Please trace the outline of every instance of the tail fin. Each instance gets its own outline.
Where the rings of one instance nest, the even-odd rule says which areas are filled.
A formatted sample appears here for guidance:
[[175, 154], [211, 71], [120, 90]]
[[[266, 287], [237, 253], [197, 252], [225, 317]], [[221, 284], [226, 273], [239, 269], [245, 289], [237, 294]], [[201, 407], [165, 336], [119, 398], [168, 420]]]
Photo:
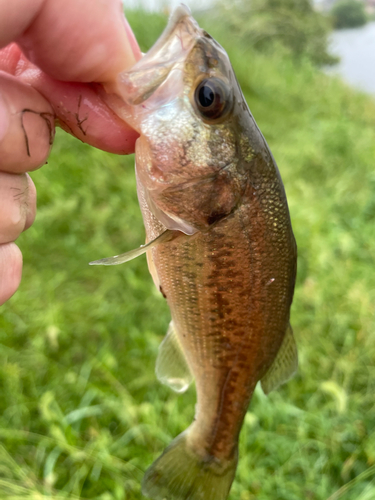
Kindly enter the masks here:
[[151, 466], [146, 472], [142, 484], [142, 492], [145, 496], [154, 500], [226, 500], [234, 477], [237, 464], [237, 456], [223, 464], [214, 459], [203, 459], [187, 446], [187, 431], [181, 434], [165, 449], [163, 453]]

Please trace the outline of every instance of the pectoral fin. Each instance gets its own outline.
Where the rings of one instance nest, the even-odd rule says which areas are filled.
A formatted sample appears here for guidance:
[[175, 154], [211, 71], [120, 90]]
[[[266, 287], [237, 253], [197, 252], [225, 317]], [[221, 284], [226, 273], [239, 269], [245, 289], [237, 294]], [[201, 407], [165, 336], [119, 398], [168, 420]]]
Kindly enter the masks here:
[[90, 262], [89, 265], [116, 265], [124, 263], [134, 259], [139, 256], [145, 253], [152, 248], [159, 244], [168, 242], [176, 238], [180, 234], [179, 231], [166, 230], [156, 238], [150, 242], [138, 248], [125, 253], [119, 255]]
[[264, 393], [267, 395], [282, 384], [289, 380], [298, 368], [298, 356], [297, 347], [290, 324], [289, 324], [288, 328], [280, 348], [274, 361], [268, 371], [261, 380], [261, 385]]
[[169, 387], [176, 392], [181, 393], [186, 391], [193, 379], [193, 378], [183, 352], [182, 347], [177, 336], [173, 321], [171, 321], [165, 337], [160, 345], [155, 369], [158, 380]]

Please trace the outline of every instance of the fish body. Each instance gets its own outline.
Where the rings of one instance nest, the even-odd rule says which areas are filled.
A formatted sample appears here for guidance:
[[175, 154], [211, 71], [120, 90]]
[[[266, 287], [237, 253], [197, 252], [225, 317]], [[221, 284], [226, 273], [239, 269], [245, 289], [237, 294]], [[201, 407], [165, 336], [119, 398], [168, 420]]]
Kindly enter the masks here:
[[237, 463], [238, 436], [255, 386], [261, 380], [265, 393], [286, 380], [296, 370], [297, 356], [289, 320], [296, 273], [296, 248], [284, 189], [275, 161], [247, 106], [226, 53], [219, 44], [200, 28], [184, 6], [176, 10], [160, 40], [134, 68], [120, 77], [119, 89], [122, 99], [113, 98], [112, 107], [141, 133], [136, 148], [136, 168], [138, 195], [148, 242], [158, 241], [147, 246], [147, 257], [153, 280], [168, 302], [173, 323], [159, 355], [159, 375], [172, 385], [183, 380], [184, 365], [195, 379], [197, 395], [196, 416], [190, 427], [173, 441], [146, 473], [142, 493], [155, 500], [226, 500], [232, 483]]

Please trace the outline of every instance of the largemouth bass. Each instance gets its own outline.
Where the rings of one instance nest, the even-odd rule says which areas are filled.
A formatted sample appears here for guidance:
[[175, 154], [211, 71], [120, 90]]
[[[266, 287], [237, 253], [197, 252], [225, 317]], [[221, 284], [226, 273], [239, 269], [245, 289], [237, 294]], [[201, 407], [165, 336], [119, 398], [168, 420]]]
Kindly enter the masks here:
[[256, 384], [260, 380], [265, 394], [287, 380], [297, 368], [297, 351], [289, 321], [296, 274], [296, 248], [285, 193], [278, 169], [270, 151], [249, 110], [225, 51], [211, 36], [199, 27], [186, 8], [181, 6], [173, 14], [165, 31], [151, 50], [129, 71], [120, 76], [117, 95], [108, 97], [111, 107], [140, 133], [136, 148], [136, 170], [138, 195], [147, 235], [147, 245], [127, 254], [95, 262], [109, 265], [124, 262], [146, 252], [150, 271], [156, 285], [166, 299], [171, 310], [172, 322], [160, 349], [157, 364], [157, 376], [177, 391], [185, 390], [193, 376], [196, 384], [197, 402], [194, 422], [184, 433], [178, 436], [146, 472], [142, 487], [143, 494], [155, 500], [226, 500], [236, 471], [239, 433]]

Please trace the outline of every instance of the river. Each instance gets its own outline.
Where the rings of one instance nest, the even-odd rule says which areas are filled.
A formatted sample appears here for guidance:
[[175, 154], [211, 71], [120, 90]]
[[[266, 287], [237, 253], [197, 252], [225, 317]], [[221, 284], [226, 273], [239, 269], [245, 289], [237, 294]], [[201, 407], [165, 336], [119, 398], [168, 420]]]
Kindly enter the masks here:
[[354, 87], [375, 95], [375, 22], [371, 22], [360, 28], [340, 30], [334, 32], [331, 36], [330, 47], [332, 53], [340, 57], [341, 60], [339, 64], [327, 70], [330, 73], [337, 73], [341, 75], [344, 80]]

